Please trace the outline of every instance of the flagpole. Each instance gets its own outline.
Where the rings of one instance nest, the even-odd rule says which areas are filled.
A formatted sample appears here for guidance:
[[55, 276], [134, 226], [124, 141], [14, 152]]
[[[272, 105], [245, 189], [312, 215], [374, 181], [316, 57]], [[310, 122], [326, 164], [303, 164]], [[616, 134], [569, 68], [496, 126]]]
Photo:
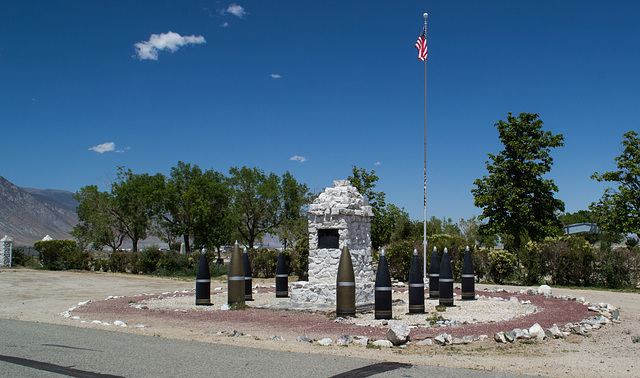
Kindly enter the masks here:
[[[424, 217], [423, 226], [423, 277], [425, 284], [427, 281], [426, 265], [427, 257], [427, 242], [426, 235], [427, 213], [427, 59], [424, 59], [424, 198], [423, 205], [424, 203], [423, 213]], [[423, 14], [424, 20], [424, 28], [426, 33], [428, 12]]]

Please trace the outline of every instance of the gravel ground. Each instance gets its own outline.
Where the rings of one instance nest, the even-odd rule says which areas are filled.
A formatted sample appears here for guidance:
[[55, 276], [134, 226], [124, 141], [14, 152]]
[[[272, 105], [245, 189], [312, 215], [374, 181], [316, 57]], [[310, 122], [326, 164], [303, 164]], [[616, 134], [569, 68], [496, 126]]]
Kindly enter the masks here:
[[[139, 276], [85, 272], [51, 272], [22, 269], [0, 269], [0, 317], [12, 319], [53, 323], [164, 337], [306, 353], [324, 353], [407, 363], [459, 367], [524, 374], [552, 376], [639, 376], [637, 357], [640, 351], [640, 323], [640, 298], [639, 294], [583, 290], [553, 289], [554, 294], [582, 297], [593, 303], [606, 302], [620, 308], [622, 324], [608, 325], [586, 337], [578, 336], [541, 342], [518, 342], [511, 344], [499, 344], [492, 340], [452, 346], [418, 346], [415, 341], [445, 332], [457, 337], [467, 334], [478, 335], [529, 327], [535, 322], [548, 329], [554, 322], [560, 326], [594, 315], [581, 302], [509, 293], [482, 293], [482, 289], [494, 286], [477, 285], [477, 293], [505, 300], [485, 299], [468, 302], [456, 301], [456, 306], [441, 314], [446, 319], [454, 320], [454, 315], [461, 315], [458, 321], [466, 324], [444, 327], [414, 327], [411, 332], [412, 343], [407, 347], [372, 349], [357, 344], [346, 347], [312, 344], [296, 341], [297, 337], [305, 333], [312, 339], [337, 338], [345, 334], [380, 339], [385, 339], [386, 327], [371, 327], [372, 315], [365, 309], [350, 323], [337, 322], [323, 310], [319, 313], [256, 308], [277, 305], [271, 281], [255, 280], [261, 287], [249, 309], [242, 311], [224, 311], [219, 309], [226, 301], [226, 282], [211, 283], [214, 290], [214, 306], [195, 308], [191, 282]], [[419, 316], [405, 316], [402, 306], [393, 314], [398, 321], [420, 324]], [[485, 315], [498, 317], [501, 312], [505, 321], [486, 321]], [[394, 300], [403, 300], [403, 293], [395, 292]], [[469, 320], [469, 314], [478, 312], [476, 306], [483, 310]], [[503, 287], [513, 292], [523, 288], [517, 287]], [[511, 297], [517, 298], [518, 304], [508, 302]], [[421, 316], [426, 320], [434, 312]]]
[[[173, 327], [190, 327], [191, 323], [203, 322], [206, 333], [236, 331], [262, 339], [281, 337], [292, 340], [304, 334], [316, 340], [327, 338], [335, 339], [346, 334], [382, 339], [386, 339], [387, 321], [375, 320], [370, 307], [362, 309], [355, 318], [338, 319], [332, 314], [333, 306], [322, 305], [319, 309], [304, 305], [301, 311], [294, 310], [297, 304], [276, 297], [273, 288], [262, 288], [260, 293], [254, 295], [255, 300], [247, 303], [249, 308], [242, 311], [221, 310], [227, 303], [227, 294], [222, 290], [215, 290], [212, 296], [212, 306], [195, 306], [195, 295], [188, 290], [161, 294], [146, 294], [132, 297], [112, 298], [76, 306], [68, 315], [79, 321], [100, 321], [110, 325], [117, 321], [144, 326], [150, 329], [161, 328], [164, 322], [171, 323]], [[504, 293], [486, 293], [488, 297], [474, 301], [455, 301], [456, 305], [443, 312], [435, 311], [436, 300], [426, 300], [426, 309], [431, 312], [424, 314], [407, 314], [407, 292], [397, 292], [393, 294], [397, 303], [393, 320], [412, 326], [410, 337], [415, 341], [436, 336], [444, 332], [456, 337], [485, 335], [492, 337], [494, 333], [501, 331], [508, 332], [515, 328], [529, 328], [536, 323], [547, 329], [554, 324], [561, 326], [567, 323], [574, 323], [595, 314], [582, 304], [555, 298]], [[430, 320], [436, 317], [458, 322], [448, 326], [430, 325]], [[518, 303], [511, 302], [509, 298], [516, 298]]]
[[[439, 312], [435, 309], [438, 304], [438, 300], [425, 300], [425, 314], [411, 314], [407, 313], [408, 292], [404, 291], [394, 291], [393, 320], [411, 327], [425, 327], [430, 324], [430, 320], [440, 320], [440, 324], [433, 325], [460, 325], [484, 323], [494, 323], [513, 320], [537, 312], [537, 307], [531, 303], [530, 299], [518, 299], [515, 295], [511, 295], [508, 300], [492, 293], [491, 296], [479, 295], [478, 300], [468, 301], [462, 301], [456, 296], [456, 305], [448, 308], [445, 312]], [[156, 311], [163, 311], [186, 312], [195, 311], [200, 312], [223, 311], [227, 309], [227, 293], [221, 289], [212, 291], [212, 306], [196, 306], [193, 293], [174, 293], [156, 296], [131, 304], [135, 308]], [[251, 308], [277, 310], [294, 310], [299, 309], [303, 312], [316, 312], [323, 315], [334, 312], [335, 305], [321, 306], [302, 306], [287, 299], [275, 298], [275, 290], [267, 288], [254, 288], [253, 300], [245, 303]], [[356, 317], [340, 320], [344, 324], [372, 327], [387, 327], [389, 320], [374, 319], [374, 313], [369, 307], [359, 311]]]

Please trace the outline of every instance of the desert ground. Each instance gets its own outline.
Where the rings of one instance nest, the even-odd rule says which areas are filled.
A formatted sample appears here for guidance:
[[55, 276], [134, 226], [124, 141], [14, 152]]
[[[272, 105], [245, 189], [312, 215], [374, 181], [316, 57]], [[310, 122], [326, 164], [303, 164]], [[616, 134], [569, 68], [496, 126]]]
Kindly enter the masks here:
[[[553, 339], [540, 342], [522, 341], [506, 344], [496, 343], [490, 333], [488, 339], [464, 345], [422, 346], [416, 342], [422, 335], [412, 330], [412, 341], [407, 346], [380, 349], [354, 344], [348, 346], [324, 345], [296, 341], [305, 332], [311, 339], [336, 338], [345, 333], [377, 339], [384, 338], [384, 329], [335, 322], [330, 315], [305, 312], [256, 309], [259, 303], [247, 302], [252, 309], [241, 311], [223, 311], [218, 304], [225, 301], [226, 281], [212, 281], [214, 306], [195, 310], [178, 306], [174, 309], [154, 309], [149, 301], [193, 295], [194, 282], [182, 280], [133, 275], [89, 272], [60, 272], [2, 268], [0, 272], [0, 318], [101, 329], [167, 338], [305, 353], [344, 355], [377, 360], [543, 376], [624, 377], [639, 377], [640, 335], [640, 294], [553, 288], [553, 295], [581, 297], [592, 303], [607, 303], [620, 309], [620, 323], [607, 325], [585, 336], [572, 335], [563, 339]], [[547, 307], [537, 313], [520, 317], [517, 324], [532, 324], [544, 314], [552, 314], [560, 320], [565, 312], [583, 316], [575, 302], [557, 300], [542, 305]], [[274, 280], [254, 280], [260, 296], [268, 292]], [[499, 286], [512, 293], [526, 287]], [[497, 288], [492, 285], [476, 285], [479, 295], [484, 288]], [[444, 327], [441, 331], [456, 334], [456, 327]], [[512, 329], [512, 323], [504, 322], [506, 332]]]

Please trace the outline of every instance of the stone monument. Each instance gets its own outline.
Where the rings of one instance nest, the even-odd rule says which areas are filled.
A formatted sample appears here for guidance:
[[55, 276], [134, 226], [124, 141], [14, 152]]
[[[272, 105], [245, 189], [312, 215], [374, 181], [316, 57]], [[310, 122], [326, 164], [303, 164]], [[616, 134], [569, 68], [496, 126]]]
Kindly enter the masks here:
[[12, 246], [13, 240], [5, 234], [4, 238], [0, 239], [0, 266], [6, 266], [11, 267], [12, 255]]
[[308, 213], [309, 252], [308, 267], [309, 280], [291, 283], [291, 300], [295, 302], [307, 302], [335, 304], [336, 298], [336, 284], [338, 265], [341, 253], [341, 248], [346, 245], [349, 249], [353, 264], [356, 286], [356, 303], [373, 303], [375, 295], [374, 278], [372, 267], [370, 224], [370, 219], [373, 215], [371, 208], [361, 194], [352, 186], [348, 180], [338, 180], [333, 183], [333, 188], [326, 188], [324, 192], [319, 195], [310, 206]]

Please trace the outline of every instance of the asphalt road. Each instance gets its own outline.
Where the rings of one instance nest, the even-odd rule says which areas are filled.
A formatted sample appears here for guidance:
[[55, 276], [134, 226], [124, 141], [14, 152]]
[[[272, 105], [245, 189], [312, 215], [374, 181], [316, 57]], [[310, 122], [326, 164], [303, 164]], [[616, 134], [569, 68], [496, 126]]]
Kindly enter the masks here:
[[415, 365], [315, 354], [302, 354], [178, 340], [75, 327], [0, 319], [0, 377], [41, 377], [62, 376], [85, 377], [196, 377], [204, 376], [247, 377], [366, 377], [370, 376], [383, 377], [514, 377], [514, 375], [463, 369], [454, 369], [421, 365]]

